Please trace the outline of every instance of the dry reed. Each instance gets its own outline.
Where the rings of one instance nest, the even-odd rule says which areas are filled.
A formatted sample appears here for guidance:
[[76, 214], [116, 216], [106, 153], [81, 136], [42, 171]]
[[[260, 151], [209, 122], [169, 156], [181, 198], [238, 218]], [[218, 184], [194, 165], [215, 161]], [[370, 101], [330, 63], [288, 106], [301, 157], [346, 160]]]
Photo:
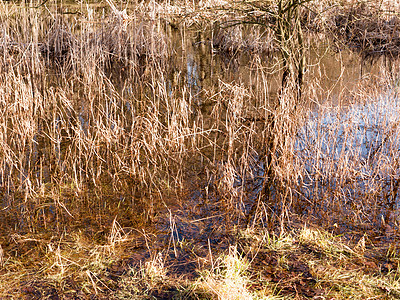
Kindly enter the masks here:
[[[399, 182], [398, 129], [396, 79], [391, 73], [378, 82], [366, 80], [352, 93], [339, 92], [339, 102], [354, 101], [349, 107], [326, 107], [325, 96], [333, 94], [317, 84], [323, 75], [319, 65], [309, 67], [319, 78], [304, 81], [305, 88], [300, 98], [294, 77], [282, 86], [281, 77], [286, 66], [281, 57], [269, 57], [267, 64], [261, 55], [274, 50], [270, 31], [256, 33], [250, 39], [246, 27], [219, 27], [212, 19], [223, 15], [226, 21], [237, 20], [240, 11], [212, 10], [227, 3], [200, 3], [196, 9], [188, 4], [187, 11], [169, 3], [141, 3], [125, 9], [108, 0], [101, 13], [90, 6], [79, 6], [79, 14], [69, 15], [63, 7], [51, 6], [33, 8], [25, 4], [0, 4], [0, 221], [0, 266], [15, 277], [5, 294], [18, 294], [10, 286], [16, 282], [18, 262], [29, 271], [34, 269], [53, 278], [65, 278], [74, 274], [85, 284], [87, 293], [102, 294], [117, 287], [106, 284], [106, 278], [100, 278], [113, 258], [117, 259], [126, 243], [134, 249], [147, 247], [154, 259], [147, 261], [140, 276], [132, 270], [124, 279], [134, 286], [139, 281], [143, 289], [152, 290], [167, 277], [166, 253], [150, 250], [148, 238], [138, 246], [133, 246], [132, 229], [157, 220], [159, 209], [175, 196], [181, 197], [194, 186], [199, 187], [198, 207], [207, 206], [218, 209], [218, 216], [226, 216], [226, 233], [240, 224], [263, 225], [273, 230], [278, 225], [282, 235], [294, 214], [319, 217], [323, 225], [341, 224], [350, 228], [361, 226], [372, 228], [377, 224], [387, 232], [397, 225], [397, 216], [392, 210], [397, 207]], [[186, 68], [176, 71], [170, 64], [176, 51], [167, 33], [183, 16], [189, 26], [209, 26], [211, 37], [205, 49], [213, 55], [213, 47], [218, 47], [222, 54], [251, 51], [249, 78], [241, 77], [236, 81], [219, 79], [215, 86], [199, 85], [190, 70], [190, 54], [181, 59]], [[385, 48], [392, 55], [396, 55], [396, 38], [378, 42], [376, 31], [368, 30], [370, 22], [376, 25], [379, 33], [396, 33], [397, 22], [367, 17], [365, 6], [361, 10], [347, 10], [336, 18], [338, 32], [349, 29], [354, 37], [346, 40], [355, 49], [367, 40], [374, 48], [362, 48], [372, 52]], [[227, 293], [222, 273], [210, 274], [208, 285], [222, 295]], [[172, 218], [170, 230], [175, 257], [184, 243]], [[37, 257], [48, 257], [36, 269], [20, 257], [29, 256], [31, 245]], [[249, 282], [241, 272], [237, 278], [243, 295], [250, 297], [247, 287]], [[295, 49], [291, 62], [298, 64], [309, 51], [305, 48], [299, 52]], [[240, 262], [235, 248], [222, 264]], [[342, 23], [351, 16], [363, 16], [362, 24], [357, 21]], [[182, 52], [186, 51], [185, 40], [186, 28], [181, 28]], [[93, 250], [87, 245], [85, 238], [98, 243]], [[364, 40], [360, 39], [360, 31], [368, 33]]]

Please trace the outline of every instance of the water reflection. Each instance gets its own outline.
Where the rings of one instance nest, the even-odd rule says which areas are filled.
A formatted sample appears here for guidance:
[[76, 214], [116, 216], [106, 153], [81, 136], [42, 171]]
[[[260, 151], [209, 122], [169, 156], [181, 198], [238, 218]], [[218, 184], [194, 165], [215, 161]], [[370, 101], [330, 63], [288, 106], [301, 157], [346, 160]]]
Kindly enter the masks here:
[[[115, 62], [113, 66], [103, 71], [107, 80], [96, 82], [96, 73], [92, 70], [90, 82], [94, 88], [83, 85], [78, 88], [73, 99], [63, 99], [54, 106], [56, 117], [45, 119], [36, 136], [33, 148], [28, 150], [19, 171], [21, 182], [33, 181], [43, 185], [53, 180], [57, 172], [63, 175], [75, 172], [71, 177], [89, 178], [104, 174], [119, 173], [121, 165], [126, 167], [126, 161], [133, 155], [130, 148], [137, 139], [140, 146], [138, 157], [148, 151], [157, 151], [157, 144], [150, 150], [145, 149], [148, 131], [141, 136], [135, 132], [135, 118], [147, 117], [146, 113], [154, 109], [157, 120], [146, 118], [147, 125], [139, 130], [149, 131], [158, 125], [167, 129], [158, 138], [165, 134], [170, 141], [186, 138], [185, 132], [174, 133], [168, 126], [177, 120], [185, 123], [186, 128], [198, 121], [203, 132], [212, 131], [216, 134], [199, 134], [200, 138], [208, 139], [209, 145], [202, 148], [201, 157], [222, 165], [226, 162], [226, 144], [230, 147], [228, 155], [236, 158], [241, 153], [235, 149], [249, 134], [243, 134], [242, 128], [255, 127], [248, 132], [262, 132], [264, 124], [254, 125], [257, 116], [268, 110], [268, 102], [276, 99], [281, 73], [275, 70], [280, 58], [275, 55], [254, 55], [249, 52], [237, 52], [231, 53], [216, 51], [212, 46], [211, 33], [185, 28], [177, 29], [167, 26], [165, 33], [171, 47], [167, 62], [159, 63], [163, 70], [151, 72], [152, 65], [146, 54], [137, 56], [138, 70], [131, 72], [124, 63]], [[340, 162], [336, 162], [345, 151], [351, 153], [345, 157], [347, 161], [361, 160], [364, 167], [356, 170], [363, 175], [368, 174], [367, 164], [371, 161], [367, 156], [384, 144], [384, 138], [374, 139], [382, 132], [372, 126], [362, 124], [359, 120], [369, 120], [370, 114], [353, 115], [350, 122], [358, 122], [359, 133], [348, 132], [347, 127], [331, 128], [331, 124], [347, 119], [341, 111], [335, 115], [313, 115], [299, 134], [297, 145], [299, 156], [304, 162], [309, 176], [318, 178], [320, 173], [327, 177], [332, 168], [340, 168]], [[310, 50], [308, 79], [305, 83], [312, 88], [317, 86], [321, 92], [315, 94], [315, 102], [324, 103], [325, 99], [339, 99], [344, 87], [350, 90], [359, 82], [361, 74], [359, 64], [355, 64], [352, 55], [331, 53], [321, 46]], [[250, 179], [245, 176], [233, 176], [232, 189], [239, 189], [245, 185], [256, 194], [261, 190], [264, 165], [260, 162]], [[84, 148], [90, 143], [94, 144], [94, 150], [80, 159], [85, 171], [69, 170], [68, 163], [80, 147]], [[115, 163], [117, 171], [108, 169], [114, 145], [121, 152]], [[1, 179], [2, 186], [8, 186], [12, 172], [5, 167]], [[171, 112], [175, 108], [190, 120], [173, 116]], [[237, 96], [244, 102], [237, 106], [229, 101]], [[56, 79], [48, 84], [55, 88], [65, 79]], [[322, 155], [308, 148], [317, 143], [321, 145], [319, 149]], [[260, 161], [258, 149], [252, 149], [256, 161]], [[164, 89], [166, 97], [162, 99], [157, 89]], [[304, 194], [310, 199], [314, 194], [305, 189]], [[120, 141], [126, 136], [117, 132], [127, 132], [126, 144]], [[322, 128], [327, 132], [315, 133], [316, 128]], [[336, 137], [335, 144], [329, 144], [332, 136]], [[103, 90], [96, 91], [98, 83]], [[246, 171], [233, 170], [244, 175]], [[77, 85], [85, 81], [78, 78]], [[338, 183], [331, 180], [331, 187]], [[187, 136], [193, 135], [189, 128]], [[150, 170], [153, 162], [147, 164]], [[35, 167], [32, 173], [32, 160]], [[365, 138], [360, 141], [359, 134]]]
[[[296, 156], [304, 169], [300, 190], [305, 199], [316, 207], [308, 206], [307, 210], [331, 211], [334, 206], [341, 210], [341, 215], [349, 214], [349, 221], [355, 210], [359, 211], [361, 220], [367, 223], [374, 223], [380, 226], [382, 215], [387, 222], [397, 222], [399, 216], [397, 210], [400, 204], [398, 191], [400, 178], [399, 164], [400, 150], [400, 103], [397, 93], [390, 91], [389, 93], [372, 96], [362, 104], [354, 104], [347, 107], [337, 107], [321, 108], [317, 111], [311, 112], [308, 119], [297, 135], [295, 144]], [[369, 211], [366, 215], [360, 213]]]

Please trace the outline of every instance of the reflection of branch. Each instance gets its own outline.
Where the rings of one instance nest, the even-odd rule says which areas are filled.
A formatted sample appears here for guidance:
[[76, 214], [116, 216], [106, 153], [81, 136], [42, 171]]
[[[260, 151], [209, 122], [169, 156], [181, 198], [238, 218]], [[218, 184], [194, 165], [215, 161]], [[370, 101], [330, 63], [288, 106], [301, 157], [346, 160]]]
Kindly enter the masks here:
[[389, 204], [392, 208], [395, 203], [398, 193], [400, 182], [400, 178], [398, 178], [395, 182], [393, 187], [392, 188], [392, 198], [390, 203]]
[[[29, 7], [32, 8], [37, 9], [45, 5], [49, 0], [44, 0], [42, 3], [37, 6]], [[76, 11], [74, 12], [61, 12], [61, 14], [77, 14], [81, 15], [82, 13], [80, 11]]]
[[392, 126], [380, 142], [378, 146], [369, 153], [368, 158], [369, 159], [373, 159], [374, 157], [377, 153], [379, 151], [383, 148], [384, 145], [390, 137], [390, 136], [394, 134], [394, 132], [400, 124], [400, 121], [397, 121], [396, 123], [392, 125]]
[[72, 15], [77, 14], [78, 15], [82, 15], [82, 12], [78, 11], [73, 11], [75, 12], [61, 12], [61, 14], [68, 15]]
[[35, 9], [39, 8], [47, 3], [49, 0], [44, 0], [42, 3], [37, 6], [33, 7], [30, 8], [37, 8]]

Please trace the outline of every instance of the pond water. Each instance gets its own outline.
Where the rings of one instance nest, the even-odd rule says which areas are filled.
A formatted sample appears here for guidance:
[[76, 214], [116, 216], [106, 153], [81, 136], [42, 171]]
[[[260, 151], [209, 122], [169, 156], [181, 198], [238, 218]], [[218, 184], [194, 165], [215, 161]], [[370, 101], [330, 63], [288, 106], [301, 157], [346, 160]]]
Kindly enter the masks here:
[[[165, 38], [168, 51], [164, 61], [154, 68], [150, 51], [138, 56], [138, 70], [131, 71], [127, 62], [98, 75], [96, 67], [92, 77], [107, 78], [98, 87], [106, 92], [97, 94], [99, 88], [84, 86], [85, 76], [73, 74], [70, 86], [72, 93], [57, 90], [61, 82], [66, 83], [63, 72], [48, 67], [49, 86], [59, 98], [54, 118], [49, 115], [39, 120], [32, 148], [25, 149], [28, 153], [21, 161], [21, 187], [28, 183], [46, 185], [58, 176], [67, 181], [78, 178], [92, 189], [91, 177], [101, 178], [100, 173], [106, 170], [109, 182], [102, 188], [108, 200], [112, 191], [118, 190], [120, 202], [118, 206], [147, 207], [149, 184], [140, 182], [144, 178], [167, 189], [181, 181], [199, 181], [189, 187], [196, 192], [186, 193], [188, 204], [210, 196], [219, 201], [222, 197], [213, 195], [213, 189], [229, 193], [240, 199], [234, 206], [238, 210], [247, 211], [262, 187], [264, 174], [265, 129], [270, 125], [265, 118], [269, 103], [275, 103], [280, 90], [281, 71], [278, 67], [281, 57], [275, 52], [261, 54], [251, 50], [218, 47], [217, 33], [232, 37], [231, 28], [220, 28], [216, 31], [193, 26], [189, 28], [164, 21], [156, 23], [145, 23], [142, 40], [145, 46], [154, 37], [145, 35], [152, 30], [162, 32], [158, 37]], [[385, 195], [369, 199], [371, 205], [377, 206], [377, 201], [395, 197], [380, 207], [395, 209], [398, 205], [397, 185], [398, 115], [398, 98], [395, 92], [363, 98], [363, 103], [354, 103], [354, 95], [361, 87], [378, 81], [385, 66], [384, 59], [374, 63], [361, 62], [359, 56], [348, 51], [337, 51], [328, 42], [319, 41], [311, 44], [307, 52], [307, 68], [304, 88], [307, 99], [302, 104], [306, 111], [304, 119], [292, 138], [295, 167], [303, 172], [297, 191], [305, 212], [314, 214], [316, 209], [329, 210], [334, 204], [343, 207], [368, 205], [357, 202], [356, 193], [387, 191]], [[88, 29], [89, 37], [95, 36], [101, 26], [92, 26], [93, 19], [82, 17], [81, 11], [97, 13], [105, 20], [109, 8], [107, 4], [74, 5], [65, 3], [57, 7], [66, 23], [77, 25], [76, 34]], [[0, 179], [3, 186], [9, 185], [7, 176], [12, 172], [5, 167]], [[74, 166], [73, 154], [80, 155], [80, 151], [86, 154], [78, 159], [85, 167]], [[229, 213], [218, 207], [215, 220]], [[205, 209], [197, 218], [202, 220], [211, 209]], [[162, 128], [153, 136], [147, 135], [157, 128]], [[123, 178], [120, 185], [114, 183], [115, 178]], [[9, 207], [9, 201], [3, 201], [3, 207]], [[133, 145], [139, 145], [139, 150], [132, 151]], [[192, 174], [179, 174], [190, 169]], [[57, 61], [64, 69], [69, 66]], [[71, 191], [78, 186], [71, 183]], [[54, 215], [54, 208], [50, 207], [50, 213]], [[92, 38], [99, 43], [105, 40]], [[158, 166], [164, 173], [157, 173]], [[243, 29], [243, 36], [249, 29]], [[185, 141], [178, 145], [180, 138]], [[178, 109], [182, 115], [176, 115]]]

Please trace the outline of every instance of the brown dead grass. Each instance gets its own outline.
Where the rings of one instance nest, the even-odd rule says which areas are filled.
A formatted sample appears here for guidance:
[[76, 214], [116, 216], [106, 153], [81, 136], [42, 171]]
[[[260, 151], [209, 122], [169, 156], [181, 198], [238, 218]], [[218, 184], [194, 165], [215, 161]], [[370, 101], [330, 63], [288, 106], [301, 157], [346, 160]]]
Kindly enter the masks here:
[[[271, 85], [281, 73], [282, 62], [279, 56], [261, 56], [275, 48], [270, 31], [248, 34], [246, 26], [224, 27], [223, 23], [244, 15], [219, 8], [227, 3], [203, 2], [194, 7], [190, 2], [182, 6], [152, 1], [126, 7], [109, 1], [97, 12], [95, 6], [79, 6], [79, 14], [65, 14], [68, 9], [49, 3], [38, 9], [24, 4], [0, 3], [0, 222], [0, 296], [6, 298], [141, 298], [162, 297], [240, 299], [262, 298], [267, 299], [317, 297], [349, 298], [394, 297], [398, 294], [397, 255], [398, 220], [395, 212], [399, 184], [398, 121], [396, 61], [387, 69], [384, 60], [378, 78], [364, 76], [349, 90], [332, 91], [345, 80], [346, 63], [338, 64], [342, 72], [330, 91], [323, 88], [324, 70], [317, 64], [308, 66], [316, 76], [307, 81], [303, 96], [305, 103], [295, 103], [295, 86], [282, 90]], [[351, 3], [340, 7], [336, 1], [323, 17], [325, 29], [351, 48], [361, 52], [397, 55], [397, 17], [372, 5]], [[217, 46], [232, 65], [240, 60], [236, 53], [251, 52], [250, 75], [198, 87], [190, 81], [190, 56], [181, 56], [183, 69], [170, 64], [177, 52], [168, 31], [179, 30], [182, 53], [186, 53], [185, 35], [191, 33], [182, 25], [212, 30], [208, 41], [204, 33], [196, 45], [211, 53]], [[304, 221], [347, 234], [347, 240], [319, 230], [293, 226], [294, 213], [305, 216]], [[265, 180], [267, 152], [271, 171]], [[267, 183], [269, 190], [268, 198], [261, 192]], [[350, 38], [343, 35], [341, 31], [350, 32]], [[336, 108], [331, 103], [344, 104]], [[372, 239], [378, 234], [385, 238]]]

